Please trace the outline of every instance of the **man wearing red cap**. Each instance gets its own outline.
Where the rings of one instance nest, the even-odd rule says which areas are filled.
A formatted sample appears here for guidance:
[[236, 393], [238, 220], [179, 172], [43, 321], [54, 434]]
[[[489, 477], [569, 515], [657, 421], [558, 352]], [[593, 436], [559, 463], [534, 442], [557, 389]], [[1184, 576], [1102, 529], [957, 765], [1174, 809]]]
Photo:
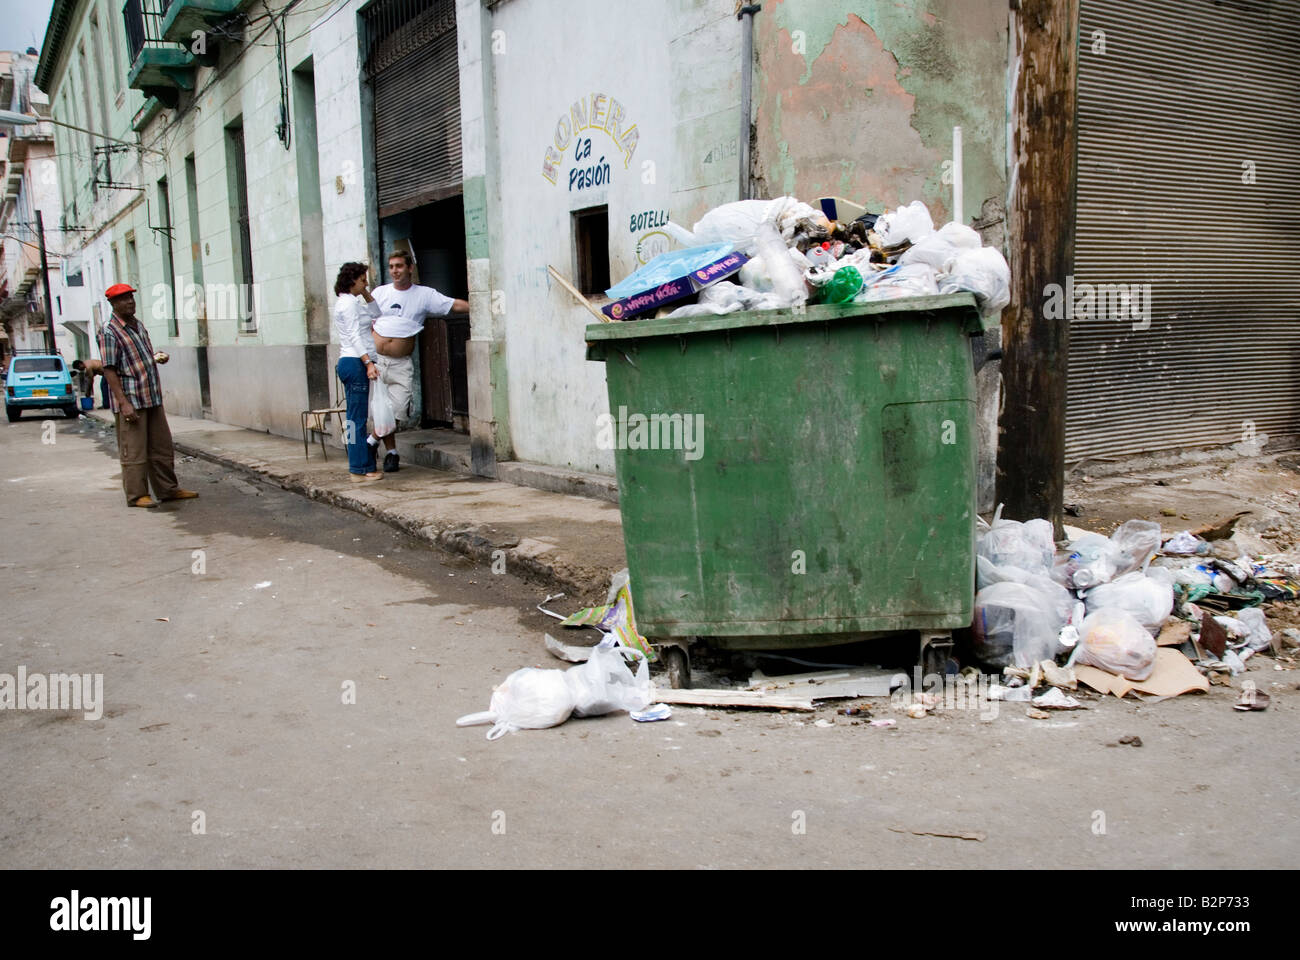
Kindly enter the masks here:
[[173, 443], [163, 407], [162, 394], [157, 365], [170, 359], [165, 353], [154, 351], [146, 329], [137, 319], [134, 288], [119, 282], [104, 292], [113, 312], [110, 322], [101, 329], [99, 340], [103, 375], [108, 384], [113, 402], [123, 486], [130, 507], [156, 507], [159, 503], [149, 496], [150, 481], [158, 501], [196, 498], [198, 493], [179, 488], [175, 473]]

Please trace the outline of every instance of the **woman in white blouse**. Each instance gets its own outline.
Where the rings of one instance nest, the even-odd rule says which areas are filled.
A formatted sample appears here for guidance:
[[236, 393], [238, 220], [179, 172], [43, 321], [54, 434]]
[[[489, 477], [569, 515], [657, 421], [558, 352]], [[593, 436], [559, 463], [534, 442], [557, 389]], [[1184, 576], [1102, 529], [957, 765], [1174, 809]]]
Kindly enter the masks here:
[[371, 330], [373, 319], [381, 315], [380, 307], [373, 299], [366, 283], [367, 265], [349, 261], [340, 268], [334, 287], [337, 296], [334, 311], [334, 323], [340, 343], [340, 357], [336, 370], [346, 392], [346, 416], [345, 438], [348, 455], [350, 479], [358, 483], [381, 480], [385, 474], [377, 470], [375, 445], [368, 441], [366, 430], [369, 399], [369, 382], [379, 376], [373, 359], [377, 356]]

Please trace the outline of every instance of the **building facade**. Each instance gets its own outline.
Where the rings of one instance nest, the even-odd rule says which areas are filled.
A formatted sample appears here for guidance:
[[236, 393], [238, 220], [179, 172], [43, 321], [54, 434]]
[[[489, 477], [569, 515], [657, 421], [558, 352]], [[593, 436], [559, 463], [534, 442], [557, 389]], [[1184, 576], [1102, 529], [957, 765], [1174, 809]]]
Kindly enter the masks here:
[[[120, 279], [139, 287], [142, 316], [173, 358], [164, 381], [169, 410], [293, 436], [300, 411], [333, 399], [330, 282], [342, 261], [369, 258], [380, 275], [388, 250], [412, 251], [420, 280], [471, 303], [470, 315], [432, 323], [421, 338], [418, 400], [423, 421], [469, 434], [474, 472], [492, 476], [499, 460], [521, 460], [579, 472], [613, 473], [613, 453], [597, 446], [598, 418], [607, 411], [603, 366], [586, 360], [583, 328], [592, 315], [550, 277], [548, 266], [573, 279], [590, 298], [668, 247], [667, 219], [688, 226], [711, 207], [743, 196], [837, 193], [884, 205], [922, 196], [941, 214], [952, 124], [972, 130], [967, 220], [1005, 194], [1005, 13], [996, 2], [927, 4], [928, 18], [852, 13], [862, 4], [790, 1], [755, 17], [749, 176], [740, 174], [743, 29], [732, 0], [670, 0], [626, 5], [587, 0], [349, 0], [323, 7], [290, 2], [267, 10], [231, 0], [130, 0], [118, 15], [105, 0], [56, 0], [38, 74], [57, 119], [86, 132], [57, 127], [64, 228], [83, 238], [78, 271], [92, 294], [90, 328], [106, 319], [102, 289]], [[936, 56], [956, 64], [942, 81], [925, 72]]]
[[163, 384], [169, 410], [290, 436], [298, 432], [299, 410], [326, 405], [334, 397], [330, 344], [331, 280], [341, 261], [367, 258], [354, 5], [339, 4], [329, 13], [292, 2], [260, 16], [226, 0], [130, 0], [119, 13], [103, 0], [58, 0], [54, 6], [37, 79], [50, 92], [55, 119], [82, 129], [57, 128], [66, 226], [83, 234], [80, 268], [93, 295], [91, 327], [104, 323], [109, 309], [102, 292], [115, 281], [136, 286], [139, 311], [155, 344], [172, 356]]
[[[4, 194], [0, 206], [0, 308], [5, 329], [0, 352], [50, 349], [47, 317], [53, 320], [54, 348], [69, 359], [78, 355], [76, 321], [82, 317], [85, 296], [80, 286], [65, 284], [65, 252], [80, 245], [60, 230], [59, 217], [61, 206], [52, 124], [40, 118], [49, 116], [49, 99], [33, 83], [38, 57], [30, 48], [26, 53], [0, 52], [0, 108], [32, 117], [37, 123], [0, 125], [0, 163], [3, 167]], [[45, 246], [49, 293], [47, 316], [46, 282], [41, 278], [41, 245]]]

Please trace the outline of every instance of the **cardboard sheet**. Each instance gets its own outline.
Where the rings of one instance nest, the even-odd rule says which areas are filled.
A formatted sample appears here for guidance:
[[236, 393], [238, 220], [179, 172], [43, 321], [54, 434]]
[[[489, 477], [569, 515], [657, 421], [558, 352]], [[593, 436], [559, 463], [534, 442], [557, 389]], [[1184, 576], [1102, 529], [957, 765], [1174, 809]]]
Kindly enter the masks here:
[[1100, 693], [1111, 693], [1121, 698], [1134, 691], [1161, 697], [1170, 697], [1193, 691], [1207, 692], [1209, 688], [1209, 682], [1181, 652], [1170, 647], [1162, 647], [1157, 650], [1155, 666], [1151, 674], [1146, 680], [1139, 682], [1115, 675], [1088, 665], [1076, 665], [1075, 669], [1078, 680]]
[[1178, 646], [1190, 639], [1192, 625], [1190, 621], [1178, 620], [1171, 620], [1164, 625], [1156, 639], [1157, 646]]

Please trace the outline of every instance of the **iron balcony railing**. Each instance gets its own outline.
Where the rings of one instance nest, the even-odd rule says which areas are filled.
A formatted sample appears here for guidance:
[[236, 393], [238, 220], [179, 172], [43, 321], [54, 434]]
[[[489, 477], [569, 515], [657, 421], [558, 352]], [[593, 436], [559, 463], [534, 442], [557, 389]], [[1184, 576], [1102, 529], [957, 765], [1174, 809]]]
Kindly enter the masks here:
[[163, 39], [162, 24], [172, 0], [128, 0], [122, 10], [128, 46], [132, 64], [136, 61], [146, 47], [173, 49], [178, 48], [179, 44]]

